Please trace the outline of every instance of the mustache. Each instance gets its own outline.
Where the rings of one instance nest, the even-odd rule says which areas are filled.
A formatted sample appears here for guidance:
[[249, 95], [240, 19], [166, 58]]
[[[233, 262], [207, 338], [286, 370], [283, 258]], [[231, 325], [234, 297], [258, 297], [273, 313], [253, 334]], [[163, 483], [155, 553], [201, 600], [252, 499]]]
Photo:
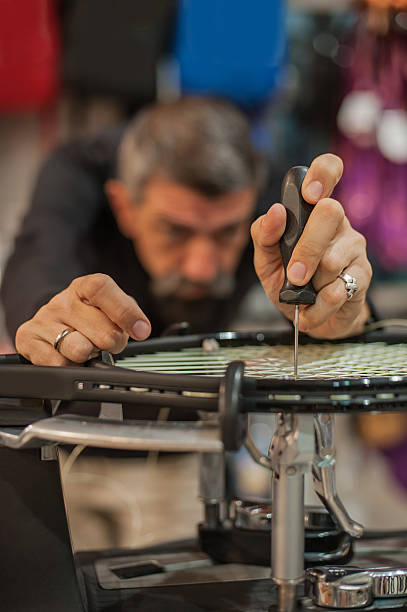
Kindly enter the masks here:
[[206, 297], [219, 298], [223, 298], [231, 295], [235, 287], [235, 277], [231, 274], [223, 273], [218, 275], [212, 282], [207, 284], [203, 283], [195, 283], [176, 273], [160, 278], [150, 280], [150, 289], [155, 298], [175, 297], [179, 291], [184, 289], [195, 288], [205, 289]]

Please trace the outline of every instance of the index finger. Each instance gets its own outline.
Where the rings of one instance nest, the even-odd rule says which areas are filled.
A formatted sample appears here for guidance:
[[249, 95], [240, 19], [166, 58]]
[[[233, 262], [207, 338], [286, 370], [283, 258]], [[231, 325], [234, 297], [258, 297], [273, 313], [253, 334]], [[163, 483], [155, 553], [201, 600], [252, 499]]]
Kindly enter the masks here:
[[315, 158], [311, 164], [304, 178], [302, 186], [302, 194], [306, 201], [312, 204], [316, 203], [321, 199], [330, 196], [341, 177], [343, 172], [343, 162], [338, 156], [331, 154], [324, 154]]
[[74, 291], [80, 300], [88, 303], [98, 308], [105, 313], [107, 317], [130, 336], [137, 340], [143, 340], [147, 338], [151, 332], [151, 326], [148, 319], [134, 299], [123, 291], [108, 275], [98, 273], [74, 279], [69, 288]]
[[327, 198], [320, 201], [313, 209], [306, 225], [304, 231], [294, 249], [287, 270], [287, 274], [288, 278], [293, 284], [301, 286], [310, 280], [314, 274], [322, 257], [333, 239], [337, 236], [345, 217], [343, 208], [338, 201]]

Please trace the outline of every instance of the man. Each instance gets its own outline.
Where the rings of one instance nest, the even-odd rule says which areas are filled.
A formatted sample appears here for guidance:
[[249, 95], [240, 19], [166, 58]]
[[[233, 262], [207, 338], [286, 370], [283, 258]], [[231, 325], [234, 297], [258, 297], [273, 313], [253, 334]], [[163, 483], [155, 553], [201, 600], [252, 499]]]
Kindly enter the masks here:
[[[129, 338], [144, 340], [152, 331], [156, 336], [171, 322], [189, 319], [195, 331], [214, 331], [226, 328], [245, 294], [255, 281], [250, 225], [254, 248], [254, 268], [268, 297], [290, 319], [294, 310], [279, 303], [278, 296], [284, 277], [278, 242], [285, 228], [286, 214], [282, 204], [273, 204], [265, 215], [258, 216], [255, 206], [261, 185], [261, 166], [250, 141], [249, 128], [242, 114], [225, 102], [192, 97], [165, 104], [157, 104], [141, 112], [122, 133], [109, 134], [93, 141], [65, 145], [51, 157], [39, 176], [32, 203], [5, 272], [2, 291], [7, 323], [19, 352], [35, 364], [56, 366], [83, 362], [101, 349], [116, 353], [123, 349]], [[350, 225], [339, 202], [329, 198], [342, 173], [342, 162], [334, 155], [323, 155], [313, 161], [302, 186], [305, 199], [315, 207], [289, 264], [288, 278], [300, 286], [312, 278], [317, 294], [316, 304], [301, 310], [300, 329], [316, 337], [335, 338], [359, 333], [370, 314], [365, 298], [371, 275], [363, 238]], [[345, 285], [339, 276], [344, 271], [357, 280], [358, 290], [349, 301]]]

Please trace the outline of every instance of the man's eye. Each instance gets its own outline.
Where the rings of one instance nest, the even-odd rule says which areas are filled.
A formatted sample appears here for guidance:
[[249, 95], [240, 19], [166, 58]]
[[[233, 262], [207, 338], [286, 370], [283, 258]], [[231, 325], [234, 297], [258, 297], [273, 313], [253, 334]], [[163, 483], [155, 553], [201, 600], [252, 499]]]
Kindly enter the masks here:
[[180, 240], [186, 238], [187, 234], [187, 231], [183, 228], [175, 226], [166, 226], [163, 228], [163, 232], [166, 236], [168, 238], [175, 241], [176, 240]]
[[229, 241], [234, 239], [239, 232], [240, 228], [240, 226], [229, 226], [217, 232], [217, 239], [221, 241]]

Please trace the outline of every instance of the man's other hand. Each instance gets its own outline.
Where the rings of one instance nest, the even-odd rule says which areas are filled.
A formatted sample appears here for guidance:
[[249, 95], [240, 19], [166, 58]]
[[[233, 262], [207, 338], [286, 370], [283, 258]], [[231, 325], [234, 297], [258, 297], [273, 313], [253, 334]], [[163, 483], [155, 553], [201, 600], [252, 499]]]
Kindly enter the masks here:
[[[317, 294], [316, 304], [300, 308], [299, 330], [315, 337], [324, 338], [338, 338], [360, 333], [369, 315], [369, 309], [366, 303], [366, 293], [371, 280], [372, 270], [366, 254], [366, 240], [350, 224], [340, 203], [329, 196], [342, 176], [343, 166], [340, 158], [329, 153], [318, 157], [313, 161], [303, 181], [302, 194], [305, 200], [314, 206], [304, 231], [295, 248], [287, 268], [288, 279], [295, 285], [305, 285], [311, 278]], [[255, 249], [254, 262], [257, 274], [269, 299], [289, 318], [293, 319], [294, 307], [279, 303], [279, 295], [284, 279], [284, 271], [280, 251], [279, 241], [284, 231], [286, 222], [286, 211], [282, 204], [276, 203], [262, 216], [253, 223], [251, 231]], [[357, 280], [358, 289], [349, 301], [344, 281], [338, 276], [345, 272]]]
[[[134, 299], [123, 292], [109, 276], [102, 274], [93, 274], [77, 278], [63, 291], [58, 294], [36, 312], [33, 318], [25, 322], [18, 328], [15, 341], [18, 352], [34, 364], [55, 366], [70, 365], [82, 363], [94, 356], [102, 349], [116, 354], [125, 348], [129, 337], [138, 340], [143, 340], [148, 337], [151, 331], [150, 323]], [[59, 343], [56, 350], [54, 347], [55, 340], [64, 329], [72, 330]]]

